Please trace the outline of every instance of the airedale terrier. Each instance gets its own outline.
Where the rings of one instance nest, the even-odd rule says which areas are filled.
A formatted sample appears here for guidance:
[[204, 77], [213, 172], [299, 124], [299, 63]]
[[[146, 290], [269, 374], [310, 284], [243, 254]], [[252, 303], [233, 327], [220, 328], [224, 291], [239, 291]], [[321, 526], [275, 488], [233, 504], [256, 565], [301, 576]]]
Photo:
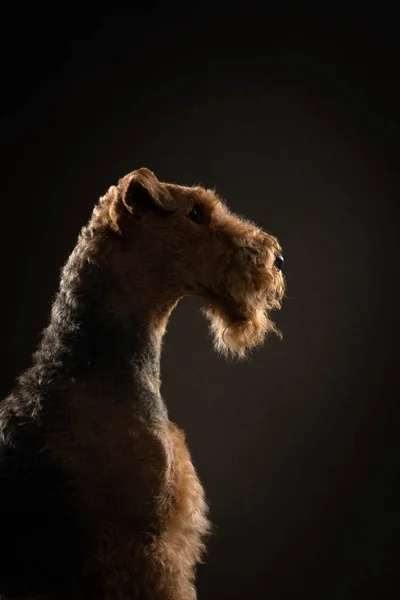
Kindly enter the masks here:
[[201, 559], [209, 524], [204, 493], [187, 450], [183, 433], [170, 421], [160, 391], [160, 350], [168, 319], [179, 299], [186, 295], [199, 295], [218, 350], [240, 356], [262, 342], [268, 331], [278, 331], [270, 318], [270, 311], [280, 307], [284, 292], [281, 249], [276, 239], [248, 221], [233, 215], [213, 190], [162, 183], [150, 170], [143, 168], [126, 175], [100, 199], [64, 268], [48, 326], [44, 331], [31, 367], [19, 377], [14, 390], [0, 405], [0, 592], [2, 599], [39, 597], [45, 600], [195, 600], [195, 566]]

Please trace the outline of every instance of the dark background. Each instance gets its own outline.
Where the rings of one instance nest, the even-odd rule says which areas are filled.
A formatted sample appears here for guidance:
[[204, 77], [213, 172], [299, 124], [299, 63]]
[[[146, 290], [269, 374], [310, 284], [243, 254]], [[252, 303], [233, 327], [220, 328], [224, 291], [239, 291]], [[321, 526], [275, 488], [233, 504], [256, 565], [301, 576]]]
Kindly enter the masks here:
[[184, 300], [171, 318], [163, 358], [163, 390], [173, 419], [186, 430], [190, 449], [207, 492], [216, 533], [210, 542], [207, 563], [199, 568], [199, 600], [236, 600], [249, 598], [338, 600], [399, 597], [397, 545], [400, 521], [395, 484], [397, 471], [398, 403], [395, 386], [397, 371], [397, 257], [399, 158], [399, 115], [397, 22], [381, 2], [370, 14], [348, 9], [347, 14], [318, 14], [240, 4], [194, 3], [182, 6], [156, 2], [88, 14], [57, 3], [53, 12], [20, 6], [3, 8], [1, 44], [2, 233], [1, 238], [1, 392], [6, 395], [19, 371], [27, 366], [48, 314], [60, 270], [97, 198], [124, 173], [146, 165], [162, 179], [179, 183], [215, 186], [233, 208], [278, 236], [284, 248], [289, 293], [277, 320], [285, 340], [272, 339], [246, 363], [226, 362], [212, 352], [208, 331], [196, 300]]

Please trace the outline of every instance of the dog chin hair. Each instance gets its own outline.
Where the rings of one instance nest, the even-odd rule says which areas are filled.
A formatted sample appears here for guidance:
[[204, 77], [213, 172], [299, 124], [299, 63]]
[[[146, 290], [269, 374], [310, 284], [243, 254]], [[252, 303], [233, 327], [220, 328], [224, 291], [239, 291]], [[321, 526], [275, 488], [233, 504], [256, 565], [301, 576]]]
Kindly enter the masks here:
[[245, 319], [237, 320], [233, 320], [227, 315], [217, 306], [208, 305], [202, 307], [202, 312], [209, 322], [210, 328], [213, 338], [213, 345], [216, 351], [227, 358], [233, 358], [244, 359], [249, 353], [249, 351], [261, 345], [269, 333], [276, 333], [281, 339], [282, 335], [276, 326], [265, 311], [260, 309], [256, 310]]

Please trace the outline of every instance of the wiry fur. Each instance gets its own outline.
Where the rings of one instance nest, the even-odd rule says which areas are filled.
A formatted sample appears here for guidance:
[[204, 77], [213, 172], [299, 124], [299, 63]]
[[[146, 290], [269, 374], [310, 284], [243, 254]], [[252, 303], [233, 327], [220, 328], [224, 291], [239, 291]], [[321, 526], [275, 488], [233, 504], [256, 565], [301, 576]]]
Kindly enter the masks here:
[[[195, 600], [195, 566], [201, 559], [209, 527], [204, 492], [192, 464], [182, 432], [169, 420], [166, 407], [160, 393], [160, 356], [162, 340], [169, 315], [182, 295], [200, 295], [219, 351], [239, 356], [262, 342], [268, 331], [277, 331], [268, 314], [280, 305], [284, 291], [283, 275], [274, 267], [274, 256], [281, 251], [277, 240], [243, 219], [233, 215], [215, 193], [197, 186], [192, 188], [162, 183], [146, 168], [127, 175], [100, 200], [62, 272], [59, 289], [52, 308], [50, 321], [29, 369], [21, 375], [13, 392], [0, 405], [0, 597], [6, 599], [39, 596], [45, 600]], [[188, 216], [194, 205], [199, 207], [203, 222], [195, 223]]]

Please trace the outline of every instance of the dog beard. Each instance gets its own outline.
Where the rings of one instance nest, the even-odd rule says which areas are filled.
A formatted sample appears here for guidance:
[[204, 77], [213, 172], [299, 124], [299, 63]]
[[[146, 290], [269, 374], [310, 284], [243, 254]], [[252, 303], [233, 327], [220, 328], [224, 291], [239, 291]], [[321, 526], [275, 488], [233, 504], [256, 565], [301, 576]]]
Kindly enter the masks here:
[[245, 278], [239, 278], [231, 271], [226, 278], [224, 288], [229, 290], [228, 294], [219, 293], [214, 291], [203, 298], [202, 312], [208, 319], [215, 349], [224, 355], [243, 358], [249, 350], [262, 344], [269, 333], [273, 332], [281, 338], [281, 333], [270, 317], [270, 312], [275, 309], [279, 309], [284, 295], [285, 286], [282, 274], [275, 270], [259, 269], [252, 277], [250, 271]]

